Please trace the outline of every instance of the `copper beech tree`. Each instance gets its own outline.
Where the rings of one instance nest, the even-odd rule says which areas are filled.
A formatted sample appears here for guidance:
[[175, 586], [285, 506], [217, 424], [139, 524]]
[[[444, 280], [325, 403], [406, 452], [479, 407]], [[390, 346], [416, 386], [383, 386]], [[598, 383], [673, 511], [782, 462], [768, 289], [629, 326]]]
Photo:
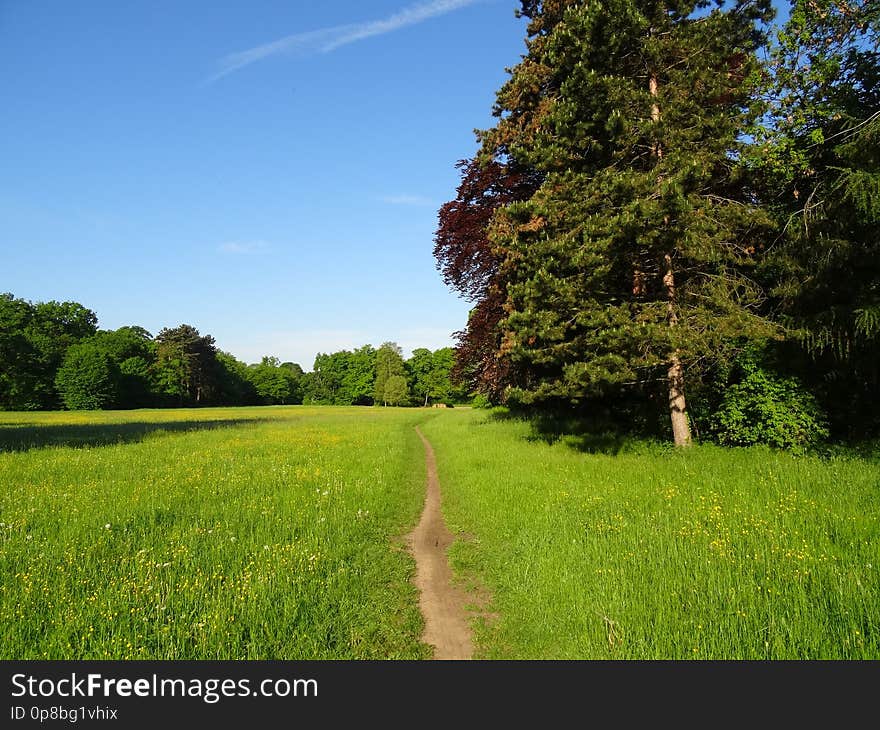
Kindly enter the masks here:
[[465, 329], [457, 333], [456, 362], [452, 374], [471, 389], [497, 399], [513, 380], [509, 359], [499, 353], [501, 341], [498, 325], [504, 314], [503, 306], [506, 298], [505, 285], [499, 270], [505, 252], [493, 249], [488, 237], [489, 225], [495, 212], [500, 208], [514, 202], [529, 199], [540, 183], [540, 176], [533, 171], [515, 168], [496, 159], [483, 160], [476, 159], [460, 161], [461, 179], [456, 198], [442, 206], [439, 213], [439, 224], [435, 239], [434, 256], [445, 283], [474, 304]]

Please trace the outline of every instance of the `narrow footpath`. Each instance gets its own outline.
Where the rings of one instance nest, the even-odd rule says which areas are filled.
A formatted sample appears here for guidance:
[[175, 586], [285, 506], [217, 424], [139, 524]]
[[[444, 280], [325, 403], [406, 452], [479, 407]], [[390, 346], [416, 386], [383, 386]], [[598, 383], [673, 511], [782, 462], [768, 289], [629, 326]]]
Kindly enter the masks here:
[[421, 641], [434, 646], [434, 660], [458, 660], [471, 659], [473, 654], [473, 639], [465, 607], [466, 599], [464, 592], [452, 583], [452, 573], [448, 563], [447, 550], [454, 538], [445, 525], [441, 510], [441, 494], [434, 453], [431, 445], [417, 426], [416, 431], [424, 444], [427, 471], [425, 504], [420, 521], [413, 532], [408, 537], [409, 545], [417, 565], [416, 584], [420, 592], [420, 607], [426, 624]]

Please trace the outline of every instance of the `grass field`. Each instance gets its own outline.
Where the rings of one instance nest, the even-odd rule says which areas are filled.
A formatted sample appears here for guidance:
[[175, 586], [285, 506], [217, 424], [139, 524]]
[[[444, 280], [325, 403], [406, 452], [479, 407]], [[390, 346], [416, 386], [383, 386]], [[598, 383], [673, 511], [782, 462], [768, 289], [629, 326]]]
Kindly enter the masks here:
[[622, 449], [596, 447], [572, 436], [550, 445], [525, 422], [493, 419], [485, 412], [457, 411], [427, 422], [422, 429], [435, 446], [449, 527], [470, 537], [453, 546], [454, 565], [461, 574], [476, 574], [493, 595], [494, 621], [483, 623], [476, 636], [485, 658], [692, 658], [737, 659], [880, 658], [880, 459], [798, 457], [763, 449], [728, 449], [700, 445], [685, 453], [642, 443]]
[[423, 658], [430, 653], [419, 641], [422, 623], [415, 589], [408, 581], [415, 567], [399, 539], [415, 523], [424, 498], [424, 451], [412, 427], [426, 415], [413, 409], [271, 408], [0, 415], [0, 659], [144, 658], [171, 659]]
[[0, 659], [77, 658], [243, 659], [248, 658], [427, 658], [431, 651], [418, 640], [423, 626], [411, 577], [414, 567], [401, 539], [416, 521], [424, 496], [424, 456], [413, 426], [420, 424], [437, 455], [447, 523], [464, 538], [452, 548], [453, 563], [462, 579], [477, 579], [491, 593], [490, 619], [477, 625], [479, 658], [880, 658], [880, 458], [794, 456], [763, 449], [722, 449], [704, 445], [684, 452], [645, 443], [598, 443], [572, 436], [549, 440], [524, 422], [469, 410], [274, 407], [270, 408], [0, 415]]

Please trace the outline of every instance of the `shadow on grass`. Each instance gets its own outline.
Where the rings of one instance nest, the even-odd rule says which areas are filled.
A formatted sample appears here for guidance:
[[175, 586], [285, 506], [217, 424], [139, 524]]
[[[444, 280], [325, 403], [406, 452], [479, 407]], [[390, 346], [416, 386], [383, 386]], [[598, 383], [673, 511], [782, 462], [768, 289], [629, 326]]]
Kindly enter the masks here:
[[561, 443], [574, 450], [582, 453], [612, 455], [625, 454], [656, 453], [669, 451], [668, 445], [658, 440], [654, 434], [630, 430], [608, 417], [589, 417], [555, 413], [532, 413], [503, 409], [494, 409], [491, 416], [495, 420], [513, 420], [529, 423], [530, 433], [524, 438], [531, 442], [541, 442], [550, 445]]
[[50, 447], [87, 447], [104, 446], [139, 442], [158, 432], [176, 433], [227, 428], [265, 420], [257, 418], [247, 419], [221, 419], [198, 421], [140, 422], [98, 424], [28, 425], [13, 425], [0, 427], [0, 452], [19, 452]]

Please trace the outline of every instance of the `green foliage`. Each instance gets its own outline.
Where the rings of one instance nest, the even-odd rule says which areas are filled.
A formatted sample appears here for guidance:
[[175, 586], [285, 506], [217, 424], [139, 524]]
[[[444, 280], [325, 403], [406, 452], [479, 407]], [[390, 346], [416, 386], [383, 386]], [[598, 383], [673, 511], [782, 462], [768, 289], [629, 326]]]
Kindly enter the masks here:
[[430, 380], [434, 367], [433, 356], [430, 350], [425, 348], [418, 348], [413, 350], [411, 358], [406, 363], [406, 367], [409, 377], [410, 386], [415, 397], [424, 399], [423, 405], [428, 405], [428, 401], [431, 394], [431, 385]]
[[395, 406], [404, 404], [409, 399], [409, 391], [406, 379], [403, 375], [392, 375], [386, 380], [383, 396], [383, 402], [390, 405]]
[[388, 404], [387, 398], [389, 379], [396, 377], [403, 377], [405, 382], [405, 365], [400, 347], [395, 342], [386, 342], [376, 351], [375, 370], [375, 377], [373, 387], [373, 393], [374, 403]]
[[372, 405], [374, 395], [373, 390], [375, 375], [376, 352], [372, 346], [365, 345], [353, 351], [345, 350], [329, 354], [317, 354], [312, 373], [308, 381], [308, 388], [303, 391], [307, 402], [328, 405]]
[[362, 405], [373, 405], [373, 395], [372, 391], [375, 375], [377, 351], [370, 345], [365, 345], [353, 351], [347, 359], [347, 364], [341, 380], [343, 394], [342, 395], [343, 404]]
[[463, 394], [453, 384], [451, 374], [455, 362], [453, 349], [448, 347], [439, 349], [433, 352], [425, 348], [414, 349], [411, 357], [406, 363], [406, 368], [409, 378], [410, 387], [419, 405], [427, 406], [431, 400], [442, 402], [448, 402], [460, 399]]
[[172, 329], [166, 328], [160, 331], [156, 338], [157, 350], [155, 370], [156, 381], [163, 394], [175, 405], [206, 405], [216, 400], [220, 371], [216, 356], [216, 349], [213, 337], [209, 335], [201, 336], [197, 329], [189, 325], [184, 324]]
[[738, 362], [738, 381], [726, 387], [720, 406], [710, 419], [712, 433], [721, 445], [742, 446], [765, 444], [780, 448], [799, 450], [814, 445], [828, 436], [825, 418], [815, 398], [794, 378], [780, 376], [748, 359]]
[[57, 373], [55, 380], [56, 387], [66, 408], [73, 410], [96, 410], [112, 407], [118, 400], [119, 371], [110, 356], [102, 349], [94, 343], [85, 343], [69, 347], [62, 364]]
[[252, 385], [261, 403], [268, 405], [284, 405], [302, 403], [302, 394], [300, 388], [300, 378], [293, 366], [282, 366], [278, 358], [266, 356], [260, 363], [249, 367], [246, 372], [246, 376]]
[[710, 363], [733, 355], [728, 343], [737, 336], [770, 337], [778, 330], [761, 309], [765, 296], [752, 275], [759, 252], [769, 243], [774, 221], [754, 197], [740, 165], [744, 133], [759, 113], [753, 96], [759, 73], [758, 53], [765, 40], [759, 27], [773, 15], [768, 1], [720, 2], [709, 12], [703, 3], [659, 3], [640, 0], [619, 0], [609, 3], [534, 3], [528, 53], [499, 92], [495, 111], [499, 123], [481, 136], [485, 157], [503, 156], [543, 174], [543, 183], [531, 198], [497, 210], [488, 234], [502, 260], [501, 275], [508, 284], [499, 357], [509, 357], [520, 379], [506, 398], [525, 405], [594, 402], [618, 399], [627, 391], [668, 410], [668, 400], [658, 396], [673, 362], [681, 362], [691, 377]]
[[218, 350], [216, 356], [218, 367], [218, 384], [217, 399], [224, 404], [237, 405], [253, 405], [257, 403], [258, 398], [253, 385], [249, 379], [249, 367], [229, 353]]
[[156, 398], [153, 392], [156, 388], [153, 375], [156, 358], [156, 346], [149, 332], [138, 326], [126, 326], [114, 331], [99, 331], [85, 341], [106, 354], [112, 362], [117, 373], [117, 394], [115, 407], [125, 409], [149, 406], [155, 404]]
[[474, 396], [472, 403], [472, 407], [478, 409], [489, 409], [493, 407], [493, 405], [489, 399], [483, 393], [479, 393]]
[[0, 408], [16, 410], [28, 410], [39, 406], [35, 396], [37, 375], [36, 368], [37, 353], [33, 344], [26, 335], [26, 328], [33, 315], [32, 306], [26, 301], [14, 298], [11, 293], [0, 295]]
[[0, 409], [30, 410], [56, 407], [59, 403], [55, 387], [55, 377], [68, 347], [95, 334], [97, 319], [95, 313], [75, 302], [58, 302], [32, 303], [7, 294], [0, 295]]
[[790, 19], [780, 31], [767, 78], [767, 116], [755, 134], [757, 142], [750, 151], [760, 195], [771, 204], [784, 231], [762, 271], [789, 332], [813, 361], [805, 376], [814, 392], [819, 395], [837, 432], [861, 438], [880, 425], [874, 404], [880, 397], [880, 331], [877, 326], [880, 294], [880, 125], [880, 3], [831, 0], [792, 0]]
[[154, 404], [154, 387], [152, 365], [152, 361], [140, 356], [132, 356], [118, 363], [119, 377], [119, 394], [118, 407], [126, 409], [145, 407]]

